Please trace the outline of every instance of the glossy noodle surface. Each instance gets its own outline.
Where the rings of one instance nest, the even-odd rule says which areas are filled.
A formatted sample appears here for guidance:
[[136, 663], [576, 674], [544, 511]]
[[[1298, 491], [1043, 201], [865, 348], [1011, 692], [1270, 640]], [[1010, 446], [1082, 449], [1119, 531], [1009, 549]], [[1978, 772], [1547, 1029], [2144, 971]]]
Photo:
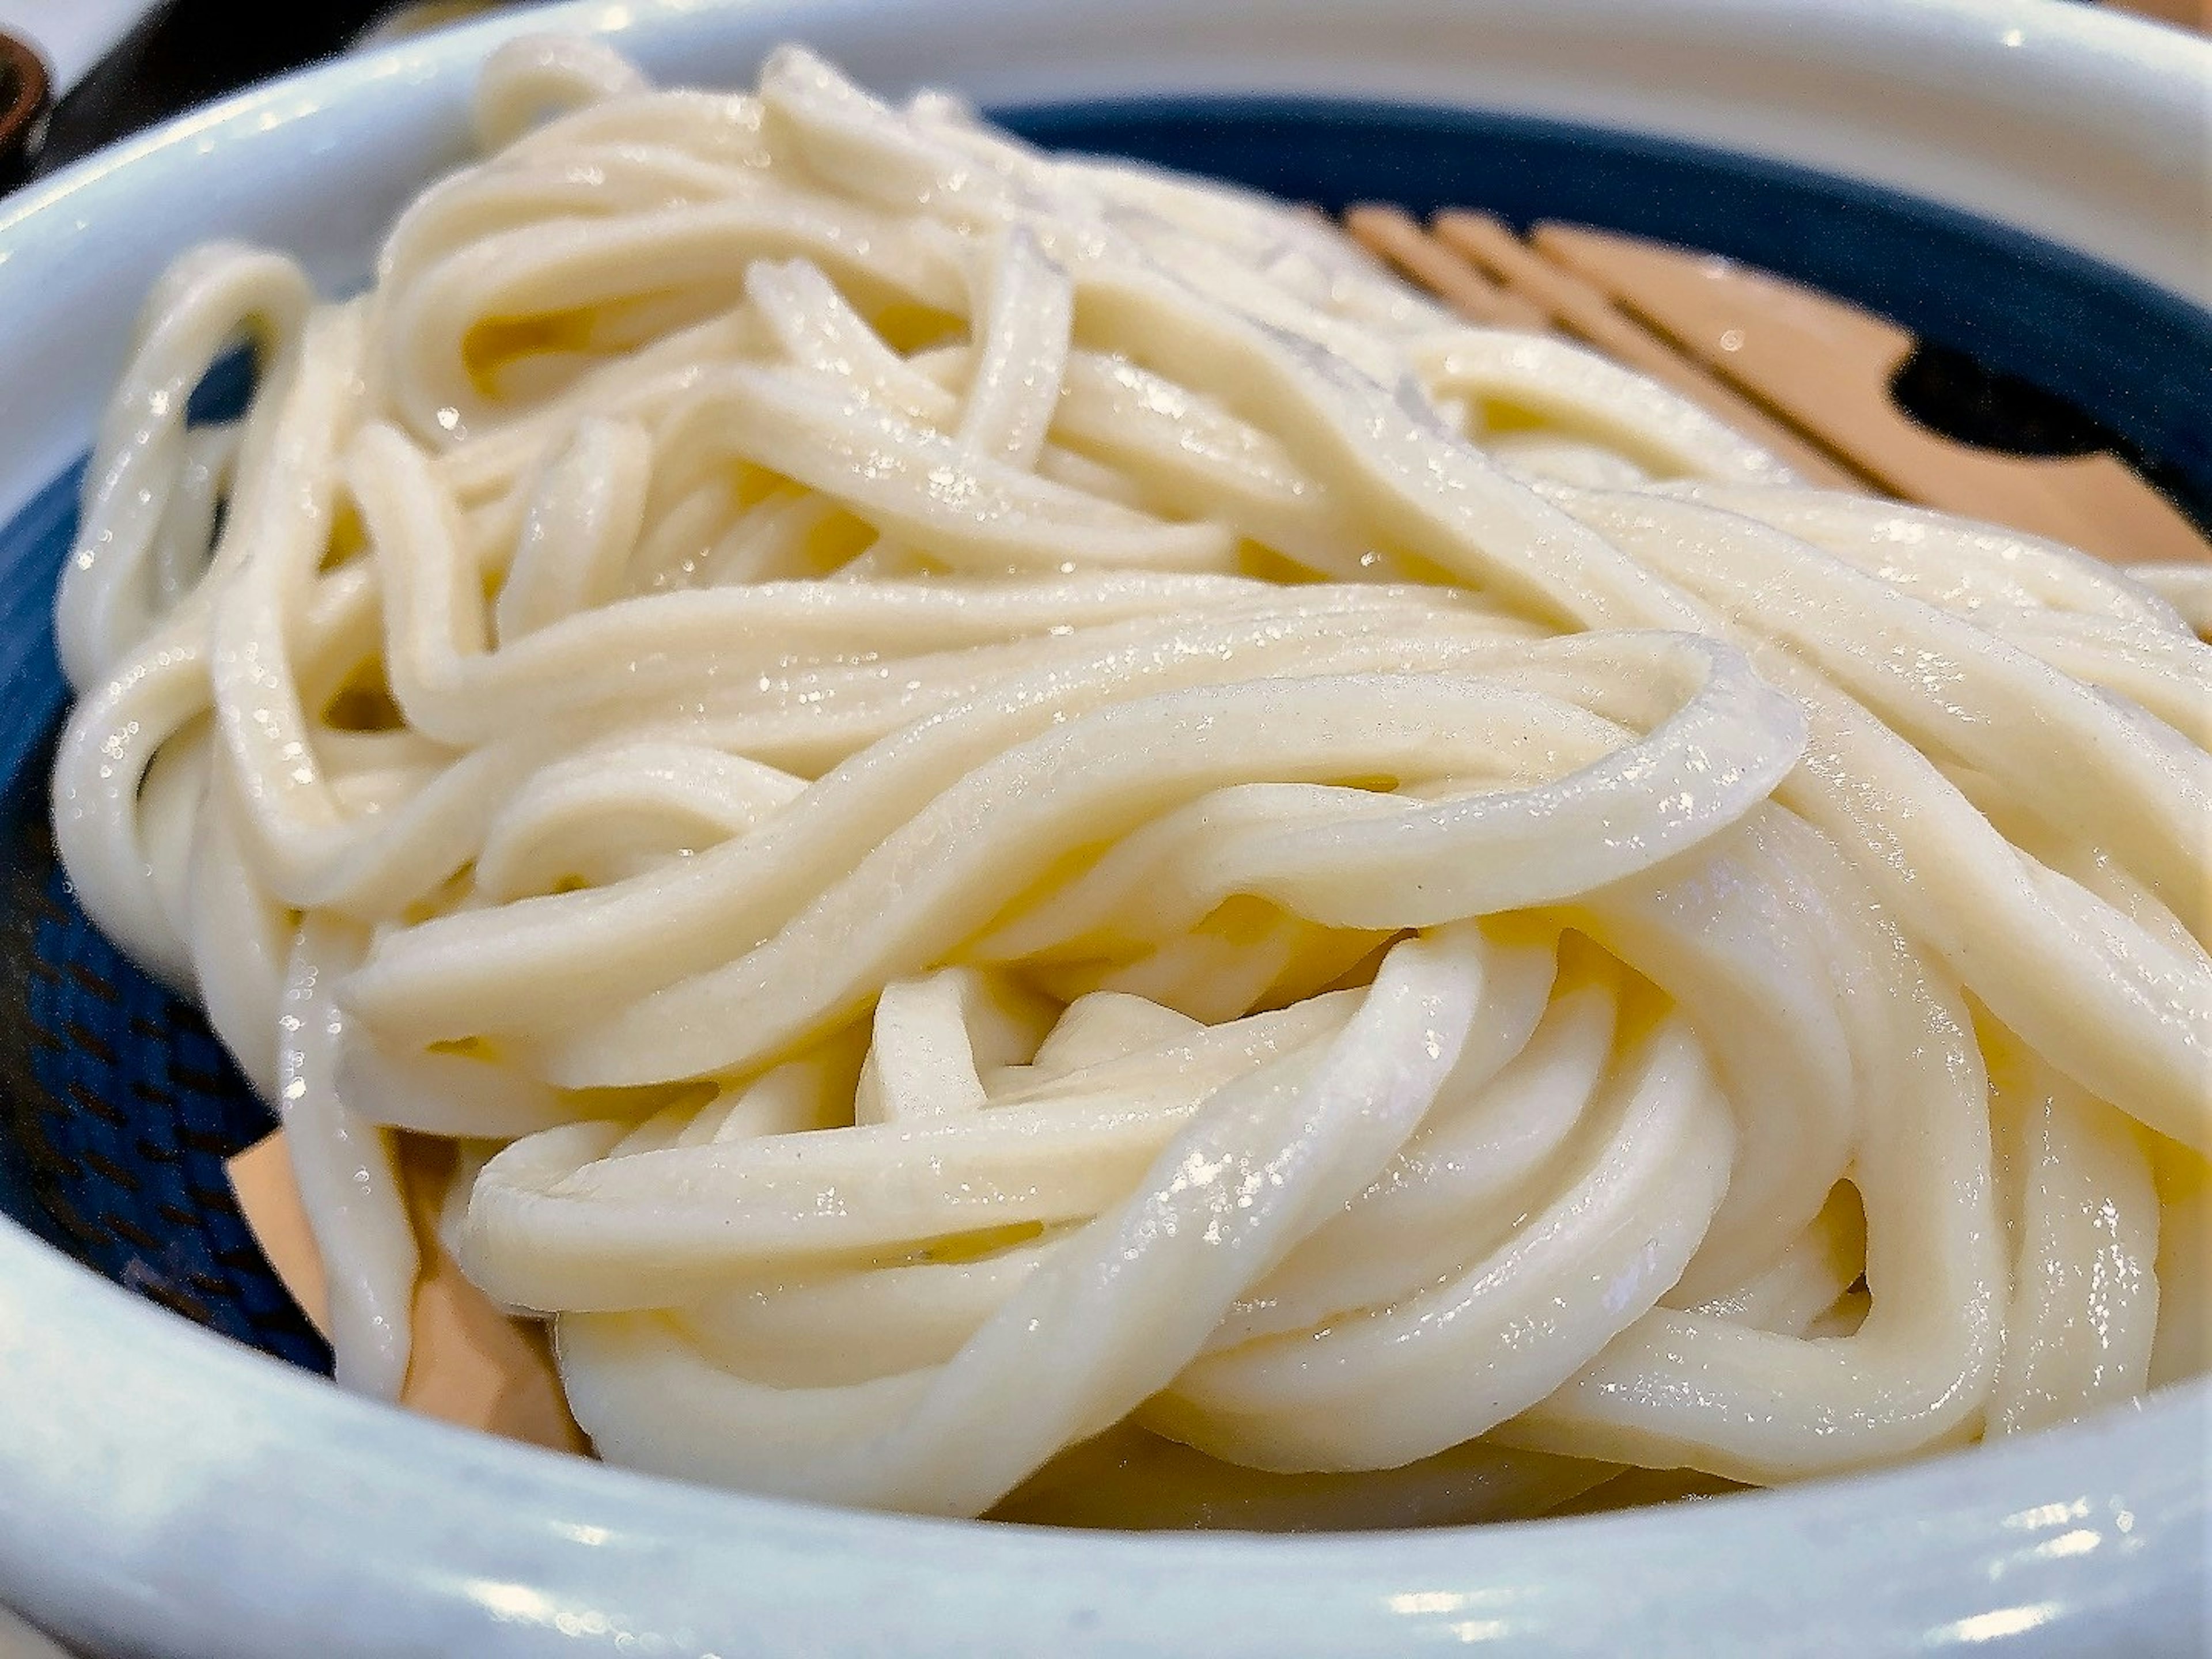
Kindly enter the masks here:
[[[494, 55], [477, 104], [483, 153], [405, 210], [364, 294], [328, 300], [280, 252], [220, 245], [186, 255], [156, 288], [98, 441], [58, 623], [76, 704], [56, 763], [56, 832], [79, 900], [141, 963], [192, 993], [283, 1122], [328, 1273], [340, 1381], [389, 1397], [405, 1378], [418, 1254], [394, 1157], [398, 1130], [459, 1143], [445, 1232], [474, 1283], [517, 1314], [550, 1319], [569, 1406], [604, 1458], [659, 1473], [850, 1505], [1112, 1525], [1370, 1526], [1469, 1521], [1820, 1475], [2059, 1423], [2205, 1369], [2212, 1091], [2212, 679], [2204, 573], [2128, 574], [2011, 532], [1801, 484], [1773, 458], [1660, 386], [1557, 339], [1459, 324], [1314, 220], [1192, 179], [1029, 152], [935, 96], [887, 107], [792, 49], [746, 94], [655, 90], [600, 47], [535, 38]], [[240, 421], [188, 427], [191, 389], [242, 337], [261, 368]]]

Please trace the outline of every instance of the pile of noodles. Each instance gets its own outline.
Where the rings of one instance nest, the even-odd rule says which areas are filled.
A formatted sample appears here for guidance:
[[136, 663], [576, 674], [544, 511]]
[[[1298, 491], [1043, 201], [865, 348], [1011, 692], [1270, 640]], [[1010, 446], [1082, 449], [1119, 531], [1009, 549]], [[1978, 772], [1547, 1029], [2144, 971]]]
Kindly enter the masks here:
[[[393, 1130], [458, 1142], [445, 1237], [486, 1293], [551, 1325], [572, 1411], [607, 1460], [746, 1489], [889, 1509], [1133, 1524], [1373, 1525], [1540, 1513], [1567, 1503], [1814, 1476], [2063, 1421], [2204, 1368], [2212, 1119], [2212, 684], [2203, 575], [2132, 576], [2025, 535], [1812, 489], [1674, 395], [1559, 340], [1462, 325], [1390, 280], [1316, 220], [1178, 177], [1030, 153], [932, 95], [890, 108], [791, 50], [744, 95], [654, 89], [600, 47], [532, 39], [493, 57], [477, 103], [484, 153], [405, 210], [364, 294], [323, 301], [285, 256], [226, 244], [187, 254], [155, 289], [99, 440], [58, 623], [76, 704], [55, 770], [56, 830], [81, 902], [139, 962], [197, 997], [282, 1118], [329, 1271], [340, 1379], [389, 1395], [404, 1376], [417, 1254], [395, 1176]], [[241, 421], [188, 426], [188, 392], [244, 337], [261, 371]]]

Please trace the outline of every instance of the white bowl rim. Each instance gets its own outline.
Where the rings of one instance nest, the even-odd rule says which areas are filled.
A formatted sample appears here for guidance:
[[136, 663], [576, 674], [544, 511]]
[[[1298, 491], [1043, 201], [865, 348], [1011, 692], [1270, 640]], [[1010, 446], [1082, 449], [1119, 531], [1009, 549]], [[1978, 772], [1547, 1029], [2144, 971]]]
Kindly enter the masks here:
[[[194, 1328], [129, 1295], [8, 1224], [0, 1236], [0, 1594], [67, 1633], [135, 1650], [228, 1655], [447, 1650], [458, 1632], [482, 1655], [592, 1648], [626, 1652], [896, 1650], [911, 1653], [1173, 1651], [1365, 1654], [1426, 1639], [1562, 1650], [1691, 1652], [1980, 1648], [2067, 1651], [2081, 1641], [2148, 1652], [2203, 1625], [2207, 1514], [2202, 1449], [2212, 1441], [2212, 1384], [2193, 1383], [2069, 1431], [1872, 1475], [1655, 1514], [1432, 1533], [1273, 1539], [1077, 1534], [840, 1512], [684, 1487], [453, 1430], [360, 1400]], [[696, 40], [720, 34], [829, 36], [893, 20], [957, 14], [961, 28], [1035, 25], [1048, 0], [981, 0], [965, 6], [716, 0], [580, 4], [495, 20], [287, 78], [105, 152], [0, 209], [0, 306], [68, 245], [64, 217], [105, 210], [194, 147], [232, 143], [273, 112], [307, 131], [322, 109], [374, 88], [451, 87], [496, 39], [550, 23], [589, 29], [678, 63]], [[2172, 33], [2049, 0], [1922, 0], [1878, 12], [1885, 50], [1957, 67], [2015, 52], [2034, 94], [2064, 56], [2160, 110], [2212, 84], [2212, 50]], [[1814, 0], [1645, 0], [1637, 15], [1702, 39], [1744, 29], [1810, 54], [1863, 48]], [[1147, 88], [1296, 87], [1315, 65], [1251, 45], [1230, 69], [1198, 53], [1158, 58]], [[2005, 218], [2009, 183], [1899, 176], [1876, 154], [1864, 177]], [[54, 469], [52, 447], [15, 443], [0, 416], [0, 501], [12, 507]], [[1098, 58], [1085, 82], [1051, 83], [1033, 64], [969, 87], [986, 99], [1112, 91]], [[1398, 90], [1435, 102], [1431, 82], [1336, 58], [1321, 90]], [[1658, 99], [1624, 124], [1714, 143], [1727, 122]], [[2136, 236], [2112, 262], [2181, 290], [2159, 236]], [[1188, 0], [1127, 0], [1113, 28], [1170, 27]], [[1595, 29], [1626, 9], [1618, 0], [1572, 0], [1548, 9]], [[2054, 210], [2021, 227], [2063, 240], [2094, 218]], [[1433, 20], [1436, 4], [1388, 0], [1360, 17]], [[1276, 18], [1343, 13], [1322, 0], [1284, 0]], [[1762, 147], [1786, 161], [1814, 127]], [[1490, 0], [1491, 24], [1536, 7]]]

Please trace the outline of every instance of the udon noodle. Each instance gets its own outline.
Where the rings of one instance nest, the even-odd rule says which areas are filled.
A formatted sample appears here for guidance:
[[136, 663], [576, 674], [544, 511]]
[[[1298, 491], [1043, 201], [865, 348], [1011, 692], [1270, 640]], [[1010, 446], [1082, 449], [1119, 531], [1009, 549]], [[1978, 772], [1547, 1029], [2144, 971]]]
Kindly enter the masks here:
[[[2028, 537], [1869, 498], [1819, 492], [1675, 396], [1561, 340], [1460, 325], [1312, 219], [1188, 179], [1028, 151], [936, 95], [889, 107], [790, 49], [746, 95], [657, 90], [601, 47], [541, 38], [494, 55], [476, 104], [484, 152], [405, 209], [363, 294], [324, 301], [283, 254], [223, 244], [187, 254], [155, 289], [98, 439], [58, 620], [76, 705], [55, 768], [56, 833], [86, 910], [145, 967], [191, 994], [284, 1125], [330, 1275], [339, 1379], [388, 1396], [404, 1377], [417, 1253], [394, 1170], [395, 1131], [458, 1143], [444, 1236], [490, 1297], [552, 1324], [572, 1411], [607, 1460], [757, 1492], [947, 1516], [1312, 1527], [1453, 1521], [1822, 1474], [2063, 1422], [2204, 1368], [2212, 1066], [2212, 702], [2202, 573], [2136, 577]], [[242, 338], [259, 373], [242, 419], [189, 423], [191, 389]]]

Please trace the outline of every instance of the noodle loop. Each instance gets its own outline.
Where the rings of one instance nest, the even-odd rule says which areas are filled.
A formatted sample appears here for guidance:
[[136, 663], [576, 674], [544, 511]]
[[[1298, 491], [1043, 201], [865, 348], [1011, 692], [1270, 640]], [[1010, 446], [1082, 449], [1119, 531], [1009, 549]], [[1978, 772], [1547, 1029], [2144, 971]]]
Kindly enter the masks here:
[[[1539, 1513], [1574, 1499], [1798, 1479], [2058, 1423], [2203, 1367], [2212, 1131], [2212, 721], [2203, 573], [2118, 573], [2034, 538], [1797, 484], [1775, 459], [1656, 386], [1564, 343], [1457, 324], [1316, 223], [1194, 180], [1029, 152], [937, 96], [889, 107], [789, 48], [747, 95], [659, 92], [599, 46], [530, 38], [492, 55], [476, 109], [485, 151], [402, 215], [365, 295], [323, 304], [282, 255], [221, 245], [189, 254], [155, 288], [96, 445], [58, 624], [76, 704], [55, 766], [56, 835], [87, 911], [142, 963], [198, 994], [244, 1070], [279, 1109], [329, 1273], [340, 1382], [396, 1395], [417, 1273], [395, 1137], [461, 1141], [446, 1232], [471, 1279], [518, 1316], [550, 1320], [570, 1407], [605, 1458], [687, 1479], [880, 1509], [1115, 1524], [1389, 1525]], [[243, 337], [260, 374], [243, 421], [191, 425], [193, 386]]]

